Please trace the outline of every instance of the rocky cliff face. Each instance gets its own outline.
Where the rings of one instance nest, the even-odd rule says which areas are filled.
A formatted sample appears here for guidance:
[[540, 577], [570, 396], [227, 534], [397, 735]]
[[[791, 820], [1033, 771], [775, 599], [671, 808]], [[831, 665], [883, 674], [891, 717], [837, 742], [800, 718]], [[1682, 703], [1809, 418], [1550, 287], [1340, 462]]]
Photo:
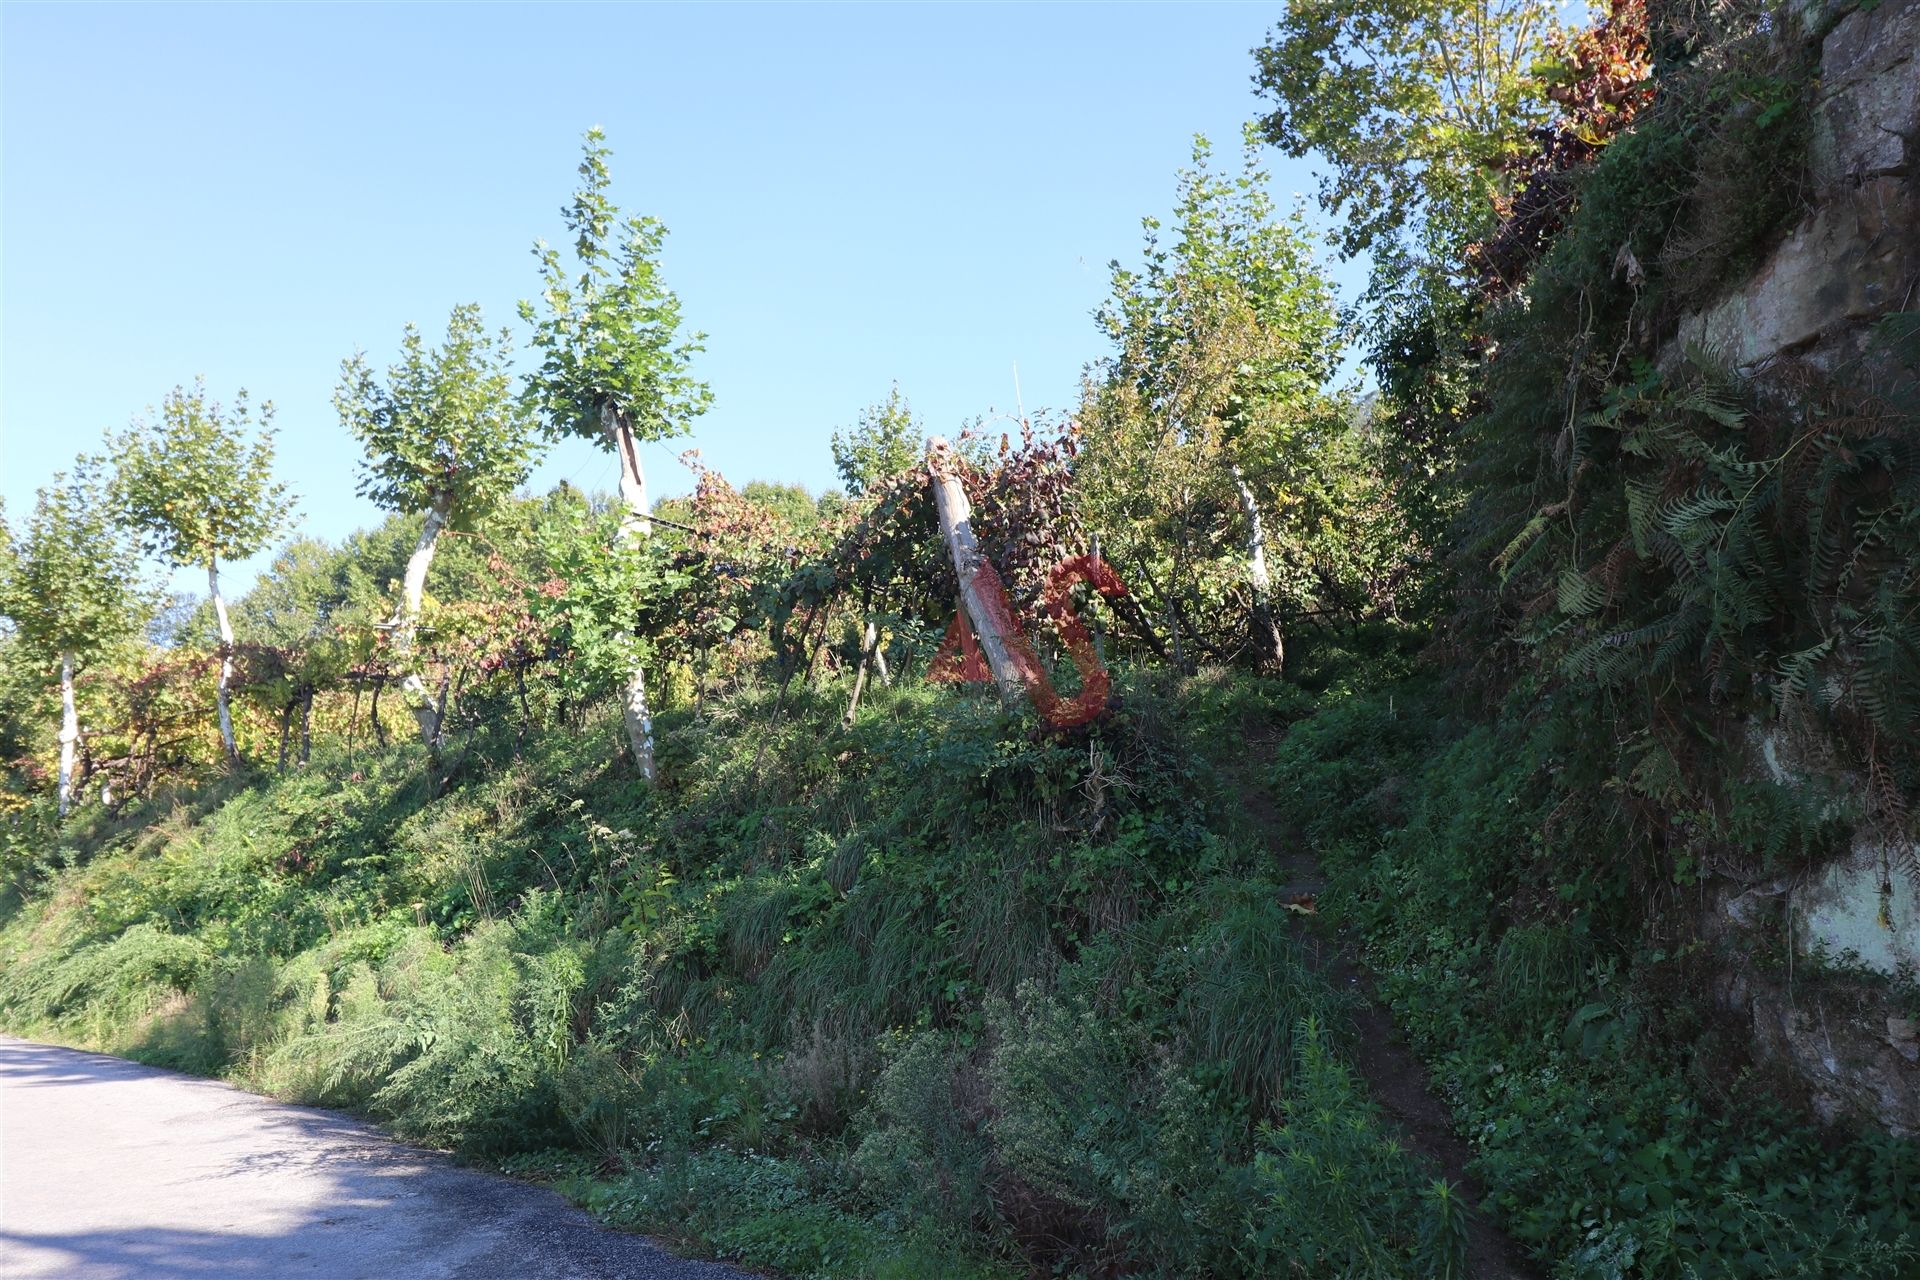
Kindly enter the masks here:
[[[1796, 356], [1830, 369], [1861, 355], [1867, 328], [1886, 314], [1911, 308], [1920, 274], [1920, 190], [1913, 167], [1920, 154], [1920, 1], [1890, 0], [1880, 4], [1814, 5], [1803, 16], [1820, 43], [1820, 77], [1811, 137], [1808, 179], [1814, 207], [1757, 272], [1711, 306], [1681, 322], [1678, 343], [1711, 349], [1739, 367], [1754, 368], [1784, 356]], [[1755, 174], [1754, 182], [1789, 180], [1793, 175]]]
[[[1783, 975], [1778, 964], [1764, 966], [1738, 961], [1728, 966], [1715, 993], [1722, 1005], [1750, 1025], [1756, 1051], [1800, 1077], [1814, 1112], [1828, 1122], [1850, 1117], [1868, 1118], [1899, 1134], [1920, 1134], [1920, 1044], [1910, 1003], [1915, 975], [1920, 973], [1920, 848], [1893, 843], [1865, 829], [1841, 855], [1805, 871], [1756, 884], [1720, 884], [1712, 893], [1702, 932], [1750, 961], [1748, 948], [1767, 939], [1784, 940], [1789, 956]], [[1777, 783], [1822, 785], [1827, 795], [1863, 794], [1867, 781], [1843, 768], [1821, 745], [1756, 727], [1752, 745], [1757, 768]]]
[[[1800, 10], [1800, 25], [1819, 45], [1819, 75], [1806, 178], [1811, 209], [1752, 275], [1682, 322], [1673, 349], [1702, 348], [1749, 372], [1792, 358], [1844, 378], [1877, 359], [1870, 333], [1889, 314], [1920, 309], [1920, 0], [1814, 4]], [[1912, 1015], [1920, 954], [1920, 846], [1888, 839], [1881, 823], [1868, 826], [1839, 857], [1795, 876], [1757, 885], [1723, 885], [1710, 903], [1705, 932], [1737, 942], [1784, 933], [1791, 959], [1785, 979], [1746, 964], [1733, 966], [1718, 993], [1723, 1004], [1751, 1024], [1756, 1048], [1803, 1079], [1815, 1110], [1829, 1120], [1849, 1115], [1870, 1117], [1900, 1133], [1920, 1133], [1920, 1048]], [[1772, 730], [1755, 730], [1754, 769], [1778, 782], [1817, 780], [1843, 794], [1866, 795], [1866, 779], [1847, 773], [1818, 743], [1792, 742]], [[1791, 180], [1797, 175], [1755, 175], [1754, 181]]]

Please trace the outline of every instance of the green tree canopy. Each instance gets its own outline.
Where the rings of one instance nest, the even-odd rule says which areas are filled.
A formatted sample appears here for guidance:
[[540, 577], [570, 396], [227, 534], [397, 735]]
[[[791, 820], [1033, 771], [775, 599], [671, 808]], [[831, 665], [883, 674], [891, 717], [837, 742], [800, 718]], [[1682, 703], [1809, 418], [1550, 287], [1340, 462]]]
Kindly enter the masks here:
[[261, 404], [257, 423], [243, 389], [230, 409], [207, 399], [203, 380], [196, 379], [192, 391], [176, 386], [164, 400], [157, 421], [141, 420], [112, 441], [118, 462], [114, 491], [147, 549], [176, 566], [197, 565], [206, 569], [222, 647], [217, 692], [217, 711], [223, 743], [230, 761], [240, 758], [229, 703], [235, 640], [219, 585], [218, 562], [246, 557], [262, 549], [288, 522], [293, 504], [285, 485], [273, 480], [272, 403]]
[[331, 612], [345, 600], [339, 584], [342, 554], [319, 539], [302, 537], [286, 543], [249, 591], [235, 603], [233, 611], [249, 633], [265, 643], [292, 647], [323, 633]]
[[191, 389], [177, 386], [164, 398], [157, 418], [141, 418], [111, 442], [117, 465], [115, 493], [145, 550], [176, 566], [206, 566], [254, 555], [286, 527], [294, 504], [285, 484], [273, 480], [273, 405], [263, 401], [256, 415], [243, 388], [229, 408], [207, 398], [203, 379], [196, 379]]
[[[544, 319], [531, 301], [521, 302], [521, 316], [536, 328], [534, 342], [543, 355], [542, 366], [529, 381], [527, 394], [553, 433], [599, 438], [618, 458], [620, 492], [626, 511], [619, 524], [619, 537], [632, 548], [650, 536], [649, 508], [638, 444], [683, 433], [712, 400], [709, 388], [689, 374], [691, 356], [701, 349], [701, 335], [681, 338], [679, 300], [661, 281], [657, 261], [666, 231], [655, 218], [622, 217], [608, 196], [609, 176], [603, 134], [596, 128], [587, 132], [580, 172], [582, 182], [562, 216], [574, 236], [578, 275], [569, 275], [557, 251], [538, 241], [535, 249], [543, 278]], [[624, 715], [636, 766], [648, 782], [655, 777], [653, 733], [640, 652], [632, 651]]]
[[389, 367], [385, 384], [379, 384], [362, 352], [345, 360], [333, 401], [341, 419], [366, 451], [357, 491], [388, 510], [411, 514], [443, 502], [452, 528], [467, 531], [524, 481], [537, 455], [531, 412], [512, 392], [511, 339], [506, 329], [489, 335], [478, 304], [464, 304], [451, 311], [443, 344], [429, 351], [417, 327], [406, 326], [400, 360]]
[[682, 435], [711, 402], [711, 389], [688, 373], [692, 355], [702, 350], [703, 334], [682, 335], [680, 300], [663, 284], [658, 259], [668, 230], [656, 218], [622, 215], [609, 196], [608, 148], [598, 127], [587, 131], [579, 172], [581, 184], [562, 216], [574, 240], [575, 269], [569, 270], [558, 250], [539, 240], [534, 247], [543, 282], [540, 307], [529, 299], [519, 303], [520, 316], [535, 329], [533, 342], [543, 361], [527, 387], [528, 398], [554, 434], [601, 440], [608, 430], [607, 415], [616, 415], [640, 441]]
[[8, 549], [0, 564], [0, 614], [12, 624], [17, 652], [45, 676], [69, 653], [81, 667], [138, 635], [153, 604], [139, 580], [134, 547], [113, 513], [95, 463], [84, 458], [71, 473], [60, 474], [38, 492], [33, 510], [17, 530], [0, 525]]
[[1540, 68], [1558, 24], [1548, 0], [1292, 0], [1264, 44], [1255, 50], [1257, 88], [1273, 105], [1259, 126], [1266, 139], [1293, 157], [1318, 152], [1330, 165], [1318, 192], [1323, 209], [1340, 220], [1334, 240], [1343, 252], [1375, 255], [1375, 294], [1393, 295], [1416, 281], [1409, 267], [1445, 273], [1454, 269], [1457, 252], [1490, 227], [1504, 164], [1523, 151], [1529, 131], [1551, 117]]
[[749, 481], [738, 491], [741, 498], [773, 515], [787, 532], [796, 537], [812, 535], [818, 530], [828, 507], [822, 507], [826, 496], [816, 497], [801, 484], [764, 481]]
[[844, 434], [836, 430], [830, 440], [835, 467], [851, 496], [862, 497], [878, 483], [919, 465], [925, 453], [925, 437], [920, 423], [895, 383], [886, 400], [869, 406], [861, 411], [857, 423]]
[[[1158, 218], [1144, 218], [1145, 248], [1138, 270], [1112, 262], [1112, 294], [1096, 317], [1117, 350], [1104, 366], [1110, 381], [1128, 383], [1181, 438], [1195, 438], [1216, 422], [1225, 437], [1244, 437], [1254, 410], [1317, 395], [1337, 366], [1341, 341], [1339, 313], [1300, 217], [1278, 218], [1249, 137], [1240, 174], [1228, 176], [1212, 170], [1209, 140], [1196, 136], [1190, 167], [1179, 174], [1174, 237], [1168, 244]], [[1193, 367], [1204, 349], [1235, 329], [1248, 341], [1235, 349], [1232, 360], [1203, 370]]]
[[1183, 630], [1222, 660], [1239, 644], [1211, 621], [1221, 615], [1267, 616], [1270, 590], [1283, 612], [1318, 609], [1331, 584], [1351, 579], [1354, 556], [1369, 541], [1359, 512], [1371, 505], [1371, 475], [1340, 400], [1326, 389], [1340, 354], [1340, 316], [1300, 219], [1277, 217], [1250, 137], [1240, 174], [1216, 173], [1207, 141], [1200, 137], [1180, 184], [1171, 230], [1147, 218], [1144, 258], [1137, 268], [1113, 263], [1112, 296], [1097, 314], [1115, 349], [1089, 376], [1079, 420], [1083, 444], [1075, 466], [1087, 520], [1106, 537], [1105, 551], [1176, 635]]
[[137, 584], [135, 553], [121, 523], [114, 519], [92, 460], [82, 459], [71, 478], [63, 474], [38, 492], [35, 507], [18, 538], [2, 526], [6, 554], [0, 558], [0, 615], [11, 621], [13, 633], [0, 651], [0, 658], [26, 668], [24, 681], [0, 680], [18, 692], [24, 682], [27, 703], [36, 703], [57, 670], [61, 705], [57, 794], [59, 815], [67, 815], [74, 794], [76, 753], [83, 732], [76, 702], [76, 674], [137, 635], [153, 607]]

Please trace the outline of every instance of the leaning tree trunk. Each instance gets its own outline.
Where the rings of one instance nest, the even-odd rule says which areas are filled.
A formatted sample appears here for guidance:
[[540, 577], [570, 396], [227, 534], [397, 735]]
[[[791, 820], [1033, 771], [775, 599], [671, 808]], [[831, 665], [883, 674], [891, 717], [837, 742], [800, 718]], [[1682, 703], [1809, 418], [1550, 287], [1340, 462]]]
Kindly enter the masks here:
[[404, 674], [401, 683], [403, 696], [416, 721], [424, 744], [431, 750], [437, 747], [440, 737], [440, 716], [415, 659], [417, 629], [423, 606], [425, 580], [437, 549], [437, 538], [448, 523], [452, 495], [442, 492], [435, 494], [426, 513], [421, 535], [408, 561], [403, 580], [403, 597], [399, 612], [394, 620], [392, 649], [396, 663]]
[[230, 692], [233, 670], [233, 653], [235, 638], [225, 602], [219, 586], [217, 558], [210, 558], [208, 567], [210, 595], [216, 615], [221, 643], [221, 659], [217, 691], [217, 715], [224, 749], [230, 762], [237, 763], [239, 758], [230, 708]]
[[58, 779], [58, 813], [64, 819], [71, 806], [75, 752], [80, 733], [74, 695], [74, 659], [71, 652], [63, 652], [61, 658], [62, 725], [59, 734], [60, 751]]
[[349, 723], [346, 748], [349, 761], [351, 761], [355, 745], [360, 705], [364, 680], [349, 671], [349, 675], [354, 681], [354, 691]]
[[379, 748], [384, 749], [387, 745], [387, 735], [379, 713], [379, 701], [386, 679], [386, 673], [382, 671], [376, 675], [370, 707], [370, 723]]
[[1283, 669], [1285, 655], [1284, 638], [1273, 607], [1270, 575], [1267, 563], [1264, 527], [1254, 493], [1237, 462], [1231, 466], [1231, 473], [1249, 529], [1247, 545], [1247, 575], [1253, 598], [1254, 642], [1261, 647], [1263, 660], [1277, 673]]
[[972, 529], [970, 504], [955, 472], [959, 463], [947, 441], [937, 436], [928, 441], [927, 464], [940, 528], [959, 582], [962, 603], [1004, 704], [1014, 707], [1026, 694], [1028, 675], [1014, 654], [1013, 621], [1004, 606], [1004, 590], [995, 590], [997, 579], [988, 565], [988, 574], [979, 572], [985, 563]]
[[[619, 489], [625, 508], [620, 527], [622, 539], [634, 548], [644, 543], [651, 531], [644, 474], [633, 432], [626, 416], [610, 404], [602, 406], [602, 423], [619, 461]], [[638, 771], [647, 783], [653, 783], [656, 776], [654, 732], [646, 695], [643, 665], [636, 654], [630, 666], [622, 702], [624, 721]]]

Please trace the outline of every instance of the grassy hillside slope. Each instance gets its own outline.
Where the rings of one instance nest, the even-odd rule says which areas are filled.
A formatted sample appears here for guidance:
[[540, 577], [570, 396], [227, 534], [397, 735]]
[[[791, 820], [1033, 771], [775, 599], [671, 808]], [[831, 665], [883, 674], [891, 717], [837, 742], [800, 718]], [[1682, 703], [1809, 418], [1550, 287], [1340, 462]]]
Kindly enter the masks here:
[[[0, 927], [0, 1021], [10, 1030], [114, 1051], [380, 1117], [402, 1135], [557, 1180], [609, 1220], [792, 1275], [1466, 1275], [1466, 1205], [1401, 1144], [1356, 1073], [1348, 1002], [1308, 963], [1314, 924], [1351, 926], [1471, 1146], [1493, 1217], [1555, 1276], [1909, 1276], [1920, 1263], [1920, 1150], [1911, 1141], [1813, 1128], [1713, 1022], [1695, 980], [1710, 958], [1669, 948], [1599, 786], [1578, 771], [1583, 711], [1551, 701], [1490, 727], [1417, 679], [1359, 689], [1302, 671], [1320, 690], [1224, 675], [1127, 681], [1112, 716], [1078, 739], [1041, 738], [971, 694], [882, 688], [856, 728], [840, 728], [840, 692], [741, 693], [703, 719], [680, 713], [662, 725], [668, 786], [651, 797], [608, 761], [616, 724], [476, 746], [436, 780], [412, 747], [242, 781], [75, 833], [54, 869]], [[1264, 772], [1289, 837], [1322, 857], [1330, 884], [1317, 920], [1290, 907], [1278, 851], [1252, 838], [1243, 787]]]
[[1129, 686], [1112, 718], [1075, 740], [1042, 739], [974, 697], [924, 689], [880, 690], [856, 729], [841, 730], [839, 693], [803, 694], [776, 717], [772, 696], [746, 692], [707, 717], [663, 724], [664, 791], [651, 798], [609, 763], [614, 724], [475, 748], [436, 784], [412, 748], [242, 782], [74, 834], [54, 875], [14, 910], [0, 935], [0, 1018], [10, 1030], [99, 1047], [381, 1117], [404, 1136], [559, 1176], [611, 1220], [696, 1241], [725, 1256], [804, 1275], [1080, 1273], [1450, 1275], [1460, 1268], [1463, 1207], [1390, 1138], [1345, 1059], [1342, 1002], [1302, 963], [1301, 938], [1265, 851], [1229, 834], [1236, 803], [1205, 760], [1234, 754], [1234, 718], [1268, 718], [1288, 688], [1204, 680]]

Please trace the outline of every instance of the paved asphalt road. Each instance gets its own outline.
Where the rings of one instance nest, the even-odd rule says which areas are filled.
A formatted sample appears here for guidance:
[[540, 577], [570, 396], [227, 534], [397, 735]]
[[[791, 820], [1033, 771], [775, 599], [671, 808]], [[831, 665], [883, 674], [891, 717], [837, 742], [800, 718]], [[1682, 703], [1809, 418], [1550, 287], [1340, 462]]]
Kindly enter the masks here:
[[167, 1280], [179, 1277], [302, 1277], [320, 1280], [738, 1280], [744, 1273], [720, 1265], [678, 1259], [640, 1237], [604, 1230], [551, 1191], [459, 1167], [431, 1153], [397, 1144], [366, 1124], [336, 1113], [278, 1103], [228, 1086], [101, 1056], [0, 1037], [0, 1277], [13, 1280]]

